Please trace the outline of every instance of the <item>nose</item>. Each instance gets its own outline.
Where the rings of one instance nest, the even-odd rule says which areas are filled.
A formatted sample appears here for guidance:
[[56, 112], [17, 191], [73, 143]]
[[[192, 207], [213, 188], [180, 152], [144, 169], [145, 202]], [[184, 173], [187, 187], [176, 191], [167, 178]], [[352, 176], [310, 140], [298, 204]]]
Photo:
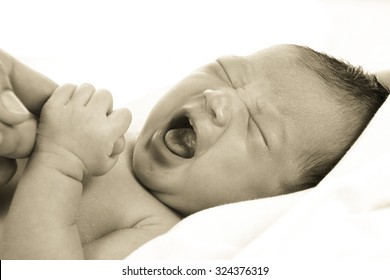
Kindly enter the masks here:
[[230, 109], [232, 100], [231, 96], [227, 92], [220, 90], [212, 90], [208, 89], [203, 92], [206, 98], [206, 108], [211, 114], [215, 123], [219, 126], [223, 126], [229, 122], [231, 115]]

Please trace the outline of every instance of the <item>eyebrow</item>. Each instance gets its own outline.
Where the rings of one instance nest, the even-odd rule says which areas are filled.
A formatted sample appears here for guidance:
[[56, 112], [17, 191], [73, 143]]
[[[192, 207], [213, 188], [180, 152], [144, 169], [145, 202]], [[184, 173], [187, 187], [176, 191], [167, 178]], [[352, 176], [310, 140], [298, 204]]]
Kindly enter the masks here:
[[236, 87], [234, 86], [229, 74], [228, 73], [226, 69], [221, 61], [221, 59], [219, 58], [217, 59], [216, 60], [216, 61], [222, 69], [224, 71], [225, 75], [227, 78], [230, 85], [231, 86], [235, 89]]
[[263, 129], [261, 127], [255, 117], [255, 116], [259, 110], [258, 111], [258, 106], [256, 106], [257, 111], [256, 109], [255, 113], [251, 113], [253, 112], [250, 110], [248, 110], [250, 115], [252, 118], [255, 124], [260, 132], [260, 134], [261, 134], [265, 144], [268, 150], [270, 149], [268, 141]]

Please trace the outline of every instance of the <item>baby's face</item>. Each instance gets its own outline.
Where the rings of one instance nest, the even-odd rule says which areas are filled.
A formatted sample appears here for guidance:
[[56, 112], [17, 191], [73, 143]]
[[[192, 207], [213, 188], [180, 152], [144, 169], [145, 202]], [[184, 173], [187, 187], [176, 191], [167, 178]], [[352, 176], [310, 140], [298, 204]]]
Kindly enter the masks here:
[[329, 144], [334, 128], [337, 113], [333, 103], [328, 98], [324, 88], [320, 87], [317, 76], [296, 63], [296, 49], [290, 46], [276, 46], [246, 57], [223, 57], [194, 72], [169, 91], [153, 109], [138, 139], [134, 153], [134, 171], [139, 180], [160, 200], [183, 214], [188, 214], [221, 204], [277, 195], [287, 192], [283, 186], [298, 181], [303, 153]]

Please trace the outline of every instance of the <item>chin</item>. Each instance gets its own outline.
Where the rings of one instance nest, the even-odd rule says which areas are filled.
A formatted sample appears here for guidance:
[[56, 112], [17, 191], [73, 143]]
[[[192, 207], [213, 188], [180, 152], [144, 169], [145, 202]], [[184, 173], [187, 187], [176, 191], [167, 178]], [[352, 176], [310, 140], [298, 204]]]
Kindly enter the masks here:
[[158, 134], [155, 134], [147, 139], [141, 137], [139, 138], [135, 147], [133, 155], [133, 170], [136, 177], [144, 187], [151, 191], [165, 193], [174, 185], [174, 181], [178, 179], [178, 175], [184, 172], [180, 169], [185, 169], [186, 163], [189, 159], [183, 159], [174, 154], [167, 148], [162, 139], [163, 137]]
[[[176, 193], [177, 184], [185, 179], [181, 174], [187, 174], [188, 168], [196, 159], [197, 154], [196, 149], [196, 133], [189, 115], [184, 112], [176, 113], [171, 115], [173, 116], [157, 126], [155, 122], [150, 122], [146, 124], [138, 137], [134, 150], [133, 157], [133, 169], [136, 177], [144, 187], [150, 191], [160, 200], [170, 206], [169, 201], [165, 201], [165, 197], [169, 199], [169, 194]], [[192, 137], [192, 143], [182, 143], [183, 139], [167, 139], [170, 137], [183, 137], [179, 133], [186, 134], [188, 137]], [[194, 145], [190, 147], [180, 145]], [[192, 147], [194, 151], [189, 151]], [[177, 133], [178, 135], [171, 135]], [[149, 124], [153, 124], [153, 127]]]

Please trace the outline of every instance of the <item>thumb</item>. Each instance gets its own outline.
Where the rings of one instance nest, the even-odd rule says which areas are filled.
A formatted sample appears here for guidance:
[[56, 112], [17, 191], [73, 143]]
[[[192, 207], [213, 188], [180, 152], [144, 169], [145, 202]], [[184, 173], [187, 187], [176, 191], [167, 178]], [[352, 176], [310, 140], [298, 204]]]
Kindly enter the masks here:
[[131, 123], [132, 117], [131, 112], [126, 108], [121, 108], [116, 110], [108, 116], [108, 118], [111, 123], [111, 125], [113, 129], [113, 139], [115, 139], [115, 141], [125, 134]]
[[22, 103], [11, 90], [5, 90], [0, 93], [0, 122], [9, 125], [16, 125], [28, 119], [30, 115], [29, 111], [26, 108]]

